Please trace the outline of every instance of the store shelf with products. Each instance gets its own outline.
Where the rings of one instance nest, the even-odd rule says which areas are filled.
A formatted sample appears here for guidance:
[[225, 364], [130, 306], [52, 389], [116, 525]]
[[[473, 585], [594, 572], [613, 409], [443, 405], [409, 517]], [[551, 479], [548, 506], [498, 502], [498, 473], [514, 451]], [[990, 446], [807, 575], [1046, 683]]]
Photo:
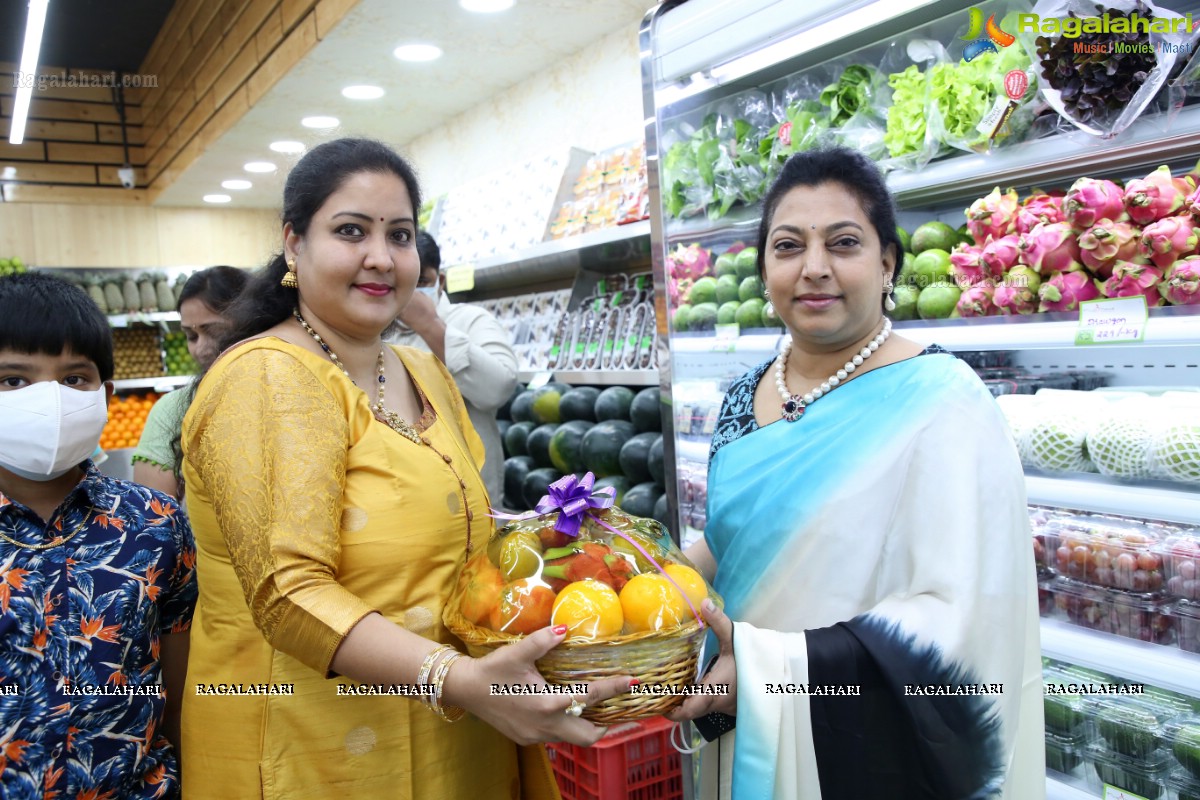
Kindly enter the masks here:
[[1083, 473], [1056, 474], [1042, 473], [1027, 467], [1026, 484], [1028, 499], [1031, 504], [1175, 522], [1200, 526], [1200, 487], [1183, 484], [1142, 484]]
[[181, 376], [162, 376], [142, 378], [124, 379], [114, 381], [114, 388], [116, 392], [123, 392], [149, 389], [155, 392], [164, 393], [184, 386], [193, 380], [195, 376], [189, 375]]
[[1095, 800], [1096, 795], [1052, 777], [1047, 777], [1046, 800]]
[[1124, 678], [1195, 697], [1200, 697], [1200, 655], [1180, 650], [1174, 647], [1149, 643], [1087, 629], [1058, 620], [1041, 619], [1041, 638], [1043, 655], [1080, 666], [1120, 675]]
[[144, 313], [138, 312], [108, 316], [110, 326], [114, 328], [125, 328], [137, 324], [178, 323], [181, 319], [179, 313], [174, 311], [166, 312], [150, 312]]
[[[569, 238], [546, 241], [506, 256], [500, 256], [481, 260], [473, 265], [474, 287], [468, 291], [456, 293], [455, 299], [475, 299], [489, 293], [529, 286], [543, 286], [572, 280], [579, 271], [584, 269], [602, 273], [621, 271], [644, 271], [649, 268], [650, 226], [649, 220], [597, 230]], [[643, 265], [640, 270], [630, 270], [631, 263]]]
[[525, 371], [518, 372], [518, 379], [523, 383], [527, 383], [544, 374], [551, 373], [552, 379], [570, 385], [615, 386], [658, 386], [660, 377], [656, 370], [607, 370], [599, 371], [545, 370]]

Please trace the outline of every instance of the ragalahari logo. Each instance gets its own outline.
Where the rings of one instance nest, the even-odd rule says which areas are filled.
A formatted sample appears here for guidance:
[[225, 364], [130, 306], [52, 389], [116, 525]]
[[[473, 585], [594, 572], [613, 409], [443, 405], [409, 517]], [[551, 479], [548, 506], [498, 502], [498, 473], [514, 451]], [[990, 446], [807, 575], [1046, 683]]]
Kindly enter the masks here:
[[985, 25], [982, 11], [976, 7], [971, 7], [969, 11], [969, 25], [968, 32], [960, 39], [969, 41], [964, 50], [963, 57], [967, 63], [986, 52], [999, 52], [997, 45], [1002, 48], [1007, 47], [1015, 42], [1015, 37], [1001, 29], [993, 14], [988, 17]]

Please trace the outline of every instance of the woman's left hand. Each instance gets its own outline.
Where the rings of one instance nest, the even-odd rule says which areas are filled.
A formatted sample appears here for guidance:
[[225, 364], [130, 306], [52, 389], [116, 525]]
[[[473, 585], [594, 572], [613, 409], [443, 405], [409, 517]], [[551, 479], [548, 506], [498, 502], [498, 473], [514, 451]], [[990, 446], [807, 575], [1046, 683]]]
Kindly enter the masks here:
[[677, 722], [694, 719], [715, 712], [736, 715], [737, 703], [737, 678], [733, 644], [733, 623], [711, 600], [704, 600], [701, 611], [706, 621], [712, 629], [719, 644], [719, 657], [705, 677], [702, 686], [727, 686], [726, 694], [700, 694], [687, 697], [682, 705], [669, 714], [665, 715], [667, 719]]

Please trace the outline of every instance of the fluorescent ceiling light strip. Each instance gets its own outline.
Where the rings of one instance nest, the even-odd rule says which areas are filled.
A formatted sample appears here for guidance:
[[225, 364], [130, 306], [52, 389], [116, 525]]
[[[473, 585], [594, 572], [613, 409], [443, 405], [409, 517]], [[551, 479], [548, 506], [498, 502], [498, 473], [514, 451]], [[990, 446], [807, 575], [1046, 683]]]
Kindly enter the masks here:
[[49, 0], [29, 0], [29, 12], [18, 76], [20, 85], [15, 98], [9, 140], [11, 144], [18, 145], [23, 142], [33, 87], [36, 81], [35, 77], [46, 18]]

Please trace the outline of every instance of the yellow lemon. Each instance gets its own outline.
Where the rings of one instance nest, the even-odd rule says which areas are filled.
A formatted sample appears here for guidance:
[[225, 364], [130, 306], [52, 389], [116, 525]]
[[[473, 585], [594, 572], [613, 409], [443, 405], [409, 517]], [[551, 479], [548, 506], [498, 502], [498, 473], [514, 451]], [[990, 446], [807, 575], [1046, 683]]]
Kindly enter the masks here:
[[568, 625], [568, 638], [597, 639], [613, 636], [620, 633], [624, 624], [621, 602], [616, 592], [606, 584], [593, 579], [572, 582], [560, 591], [554, 601], [551, 618], [551, 625]]
[[660, 573], [644, 573], [629, 580], [622, 590], [620, 596], [621, 607], [626, 621], [632, 631], [649, 631], [675, 627], [689, 614], [683, 595]]
[[695, 569], [679, 564], [671, 564], [664, 567], [665, 572], [683, 591], [698, 614], [701, 604], [708, 595], [708, 590], [703, 578]]

